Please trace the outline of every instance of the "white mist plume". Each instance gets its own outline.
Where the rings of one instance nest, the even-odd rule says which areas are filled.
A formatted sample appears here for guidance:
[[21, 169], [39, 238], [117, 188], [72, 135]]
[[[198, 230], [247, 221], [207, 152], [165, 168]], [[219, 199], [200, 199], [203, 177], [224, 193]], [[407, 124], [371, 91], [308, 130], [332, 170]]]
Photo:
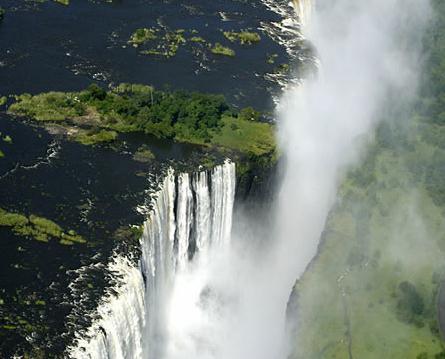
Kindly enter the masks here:
[[[231, 248], [221, 249], [199, 256], [192, 266], [176, 276], [173, 291], [167, 303], [167, 337], [164, 359], [274, 359], [287, 357], [284, 344], [285, 312], [290, 292], [295, 281], [315, 254], [317, 244], [343, 172], [358, 159], [357, 139], [371, 132], [379, 120], [379, 112], [388, 94], [397, 90], [402, 96], [409, 96], [416, 83], [419, 58], [418, 36], [428, 14], [428, 2], [421, 0], [320, 0], [307, 31], [307, 36], [314, 45], [321, 63], [320, 73], [298, 88], [288, 90], [279, 105], [280, 141], [287, 165], [285, 177], [274, 208], [277, 222], [274, 238], [257, 247], [247, 233], [234, 235]], [[410, 37], [415, 43], [405, 42]]]
[[341, 176], [346, 167], [357, 161], [360, 149], [358, 140], [372, 130], [380, 119], [380, 112], [388, 95], [399, 101], [406, 100], [393, 95], [397, 92], [400, 97], [410, 97], [415, 90], [420, 63], [419, 37], [429, 13], [428, 0], [375, 0], [365, 1], [341, 0], [329, 1], [321, 1], [312, 21], [312, 25], [308, 32], [309, 39], [314, 45], [321, 63], [319, 74], [314, 78], [308, 79], [301, 87], [289, 90], [282, 99], [279, 110], [280, 118], [280, 142], [287, 161], [287, 172], [279, 195], [277, 228], [286, 252], [297, 256], [289, 261], [298, 262], [297, 271], [301, 272], [313, 256], [328, 212], [333, 202]]

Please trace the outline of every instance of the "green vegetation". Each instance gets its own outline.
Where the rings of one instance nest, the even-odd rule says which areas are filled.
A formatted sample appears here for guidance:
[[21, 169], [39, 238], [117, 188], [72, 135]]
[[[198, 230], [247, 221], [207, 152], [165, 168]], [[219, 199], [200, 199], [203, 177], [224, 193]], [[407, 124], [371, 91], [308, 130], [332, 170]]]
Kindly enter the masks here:
[[170, 58], [175, 56], [180, 46], [186, 43], [186, 40], [184, 34], [186, 30], [180, 29], [172, 31], [168, 30], [164, 30], [164, 34], [161, 35], [161, 30], [150, 28], [139, 28], [131, 36], [128, 42], [135, 47], [139, 47], [149, 43], [153, 46], [147, 49], [141, 50], [140, 54], [151, 55], [156, 55]]
[[[75, 93], [49, 92], [40, 95], [32, 96], [29, 94], [24, 94], [15, 97], [16, 103], [11, 106], [8, 110], [12, 113], [22, 114], [33, 118], [38, 121], [61, 122], [69, 118], [73, 118], [78, 117], [86, 113], [86, 109]], [[90, 96], [95, 96], [92, 92]]]
[[122, 84], [108, 92], [94, 84], [86, 90], [76, 93], [49, 92], [33, 96], [27, 94], [16, 96], [16, 102], [9, 107], [8, 111], [13, 114], [27, 116], [44, 123], [57, 123], [70, 129], [69, 136], [83, 144], [91, 144], [108, 142], [114, 140], [119, 132], [141, 131], [162, 138], [168, 138], [183, 142], [218, 147], [246, 154], [261, 155], [275, 151], [274, 127], [270, 124], [257, 122], [259, 113], [250, 108], [238, 112], [225, 102], [224, 96], [180, 91], [172, 92], [159, 91], [150, 86]]
[[62, 228], [54, 222], [48, 219], [39, 216], [31, 215], [28, 217], [22, 214], [7, 211], [1, 208], [0, 209], [0, 227], [9, 227], [17, 235], [33, 238], [38, 241], [47, 242], [52, 238], [59, 240], [59, 243], [63, 244], [86, 243], [85, 239], [71, 230], [66, 232], [62, 230]]
[[[7, 301], [12, 303], [17, 309], [12, 310], [6, 305], [4, 311], [0, 310], [0, 339], [2, 342], [9, 339], [12, 331], [24, 337], [32, 335], [43, 335], [48, 332], [48, 325], [40, 317], [40, 315], [29, 315], [29, 310], [30, 310], [42, 315], [42, 310], [45, 310], [46, 301], [39, 296], [36, 292], [27, 292], [19, 290]], [[23, 352], [23, 358], [30, 359], [44, 359], [49, 357], [43, 351], [36, 346], [30, 346], [28, 354]], [[0, 298], [0, 300], [0, 306], [8, 302]]]
[[215, 43], [215, 44], [211, 49], [212, 54], [221, 55], [232, 57], [236, 56], [235, 55], [235, 51], [229, 48], [224, 46], [219, 43]]
[[113, 234], [113, 238], [120, 241], [125, 241], [131, 243], [131, 242], [135, 243], [139, 243], [138, 242], [142, 236], [143, 232], [143, 225], [138, 226], [134, 225], [132, 226], [122, 226], [117, 229]]
[[190, 41], [193, 42], [197, 43], [201, 43], [205, 44], [206, 42], [207, 41], [203, 38], [199, 36], [194, 36], [190, 38]]
[[0, 96], [0, 106], [2, 106], [6, 105], [7, 101], [7, 97], [5, 96]]
[[445, 279], [445, 268], [443, 260], [445, 253], [445, 180], [445, 64], [445, 2], [434, 0], [436, 19], [429, 34], [424, 37], [429, 56], [420, 96], [411, 113], [388, 112], [385, 116], [388, 120], [377, 129], [376, 138], [363, 165], [351, 171], [339, 192], [339, 199], [328, 217], [317, 257], [295, 287], [295, 303], [298, 326], [292, 358], [352, 358], [432, 359], [445, 357], [445, 347], [438, 330], [437, 297], [440, 283]]
[[[299, 325], [300, 329], [293, 358], [347, 358], [349, 346], [353, 357], [364, 358], [414, 358], [421, 353], [427, 353], [427, 358], [432, 358], [443, 350], [437, 327], [436, 297], [439, 283], [434, 277], [444, 278], [443, 264], [445, 224], [443, 220], [444, 207], [437, 206], [426, 188], [426, 169], [431, 163], [435, 147], [422, 141], [414, 140], [405, 144], [408, 148], [400, 148], [400, 143], [393, 142], [393, 146], [383, 146], [380, 141], [371, 151], [371, 155], [363, 166], [352, 173], [341, 189], [339, 202], [330, 215], [324, 231], [318, 256], [296, 287]], [[398, 133], [395, 125], [391, 132]]]
[[276, 60], [278, 57], [278, 55], [276, 54], [270, 54], [272, 55], [268, 55], [266, 61], [269, 64], [274, 64]]
[[258, 121], [261, 115], [261, 113], [255, 110], [255, 109], [251, 107], [247, 107], [240, 110], [239, 115], [238, 117], [243, 120], [254, 121]]
[[144, 28], [140, 28], [135, 31], [131, 36], [129, 41], [127, 41], [135, 47], [137, 47], [149, 41], [151, 41], [157, 39], [156, 30], [154, 29]]
[[411, 283], [407, 281], [402, 281], [398, 287], [398, 291], [396, 291], [396, 295], [398, 299], [397, 306], [397, 314], [399, 319], [408, 323], [413, 323], [421, 327], [423, 326], [422, 320], [422, 316], [424, 312], [425, 305], [422, 296], [418, 291], [416, 287]]
[[56, 2], [63, 5], [68, 6], [70, 2], [70, 0], [53, 0]]
[[4, 16], [6, 12], [1, 6], [0, 8], [0, 21], [3, 20]]
[[118, 135], [116, 131], [104, 130], [80, 130], [71, 136], [74, 140], [84, 145], [92, 145], [108, 143], [112, 142], [116, 140]]
[[273, 131], [271, 131], [271, 125], [266, 123], [255, 122], [244, 120], [244, 119], [228, 116], [223, 118], [223, 125], [220, 131], [215, 134], [212, 139], [213, 143], [222, 147], [234, 149], [243, 153], [247, 153], [259, 155], [275, 152], [275, 135]]
[[282, 63], [284, 64], [281, 64], [274, 69], [274, 72], [279, 74], [286, 75], [290, 72], [290, 65], [286, 63]]
[[255, 32], [243, 31], [238, 32], [232, 31], [226, 31], [228, 32], [223, 32], [224, 35], [229, 41], [234, 42], [238, 41], [239, 42], [243, 45], [251, 45], [255, 43], [258, 43], [261, 39], [260, 35], [259, 34]]
[[144, 145], [143, 145], [137, 150], [133, 157], [134, 160], [141, 162], [150, 162], [154, 160], [155, 160], [155, 156], [148, 146]]
[[[188, 41], [196, 46], [203, 46], [206, 50], [218, 55], [230, 56], [231, 57], [235, 56], [235, 51], [217, 42], [213, 45], [201, 36], [198, 36], [196, 30], [185, 30], [183, 29], [171, 30], [163, 28], [138, 28], [130, 37], [128, 43], [133, 45], [136, 48], [140, 48], [140, 53], [146, 55], [161, 56], [167, 58], [174, 57], [181, 46], [185, 45]], [[238, 32], [234, 31], [222, 32], [225, 38], [232, 42], [237, 42], [243, 45], [251, 45], [258, 42], [262, 39], [257, 32], [243, 31]], [[274, 60], [274, 57], [269, 58]]]
[[[8, 135], [4, 135], [2, 138], [2, 134], [0, 131], [0, 138], [4, 144], [11, 145], [13, 143], [13, 139]], [[0, 158], [1, 158], [5, 157], [5, 153], [1, 150], [0, 151]]]

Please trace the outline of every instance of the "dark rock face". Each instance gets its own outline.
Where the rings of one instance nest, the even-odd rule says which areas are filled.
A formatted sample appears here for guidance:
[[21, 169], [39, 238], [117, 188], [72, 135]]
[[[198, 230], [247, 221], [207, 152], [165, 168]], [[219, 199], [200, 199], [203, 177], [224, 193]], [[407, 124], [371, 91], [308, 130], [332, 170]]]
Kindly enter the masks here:
[[274, 195], [280, 184], [281, 174], [283, 171], [283, 162], [281, 159], [275, 162], [271, 159], [265, 158], [266, 163], [256, 162], [250, 162], [248, 170], [243, 173], [237, 173], [236, 194], [236, 204], [241, 204], [245, 203], [254, 204], [270, 204], [270, 201], [274, 199]]
[[248, 170], [240, 173], [237, 169], [237, 178], [233, 222], [233, 232], [235, 237], [238, 236], [244, 240], [254, 241], [257, 243], [263, 243], [271, 240], [275, 221], [273, 208], [275, 201], [275, 196], [280, 185], [282, 176], [283, 166], [283, 160], [268, 161], [260, 161], [250, 162]]

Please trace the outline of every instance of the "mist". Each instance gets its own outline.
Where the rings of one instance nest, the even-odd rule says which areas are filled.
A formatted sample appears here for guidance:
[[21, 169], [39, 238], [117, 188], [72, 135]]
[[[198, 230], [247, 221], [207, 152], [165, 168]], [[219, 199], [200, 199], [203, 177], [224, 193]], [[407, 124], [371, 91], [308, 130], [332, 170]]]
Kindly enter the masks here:
[[[293, 285], [314, 256], [329, 212], [336, 198], [338, 188], [347, 170], [353, 165], [357, 165], [366, 153], [366, 145], [380, 119], [388, 98], [407, 102], [415, 93], [421, 65], [420, 39], [429, 14], [428, 2], [419, 0], [320, 0], [313, 11], [305, 11], [305, 15], [312, 13], [311, 19], [305, 19], [304, 34], [316, 50], [319, 63], [317, 73], [294, 74], [304, 79], [300, 86], [287, 89], [281, 99], [277, 112], [279, 126], [278, 137], [285, 164], [283, 181], [276, 194], [276, 201], [270, 207], [269, 215], [274, 221], [273, 229], [264, 228], [263, 232], [272, 234], [261, 242], [249, 235], [250, 231], [233, 234], [230, 247], [212, 247], [205, 253], [198, 254], [193, 263], [176, 276], [172, 291], [166, 299], [166, 320], [164, 358], [171, 359], [243, 359], [250, 358], [263, 359], [286, 358], [291, 345], [285, 336], [286, 308]], [[262, 225], [239, 215], [234, 221], [244, 221], [243, 228]]]

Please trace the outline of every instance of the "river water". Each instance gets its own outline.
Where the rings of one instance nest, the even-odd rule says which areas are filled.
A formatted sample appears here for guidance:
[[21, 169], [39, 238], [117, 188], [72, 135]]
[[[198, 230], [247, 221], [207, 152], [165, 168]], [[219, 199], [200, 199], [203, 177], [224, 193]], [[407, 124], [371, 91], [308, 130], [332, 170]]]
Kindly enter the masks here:
[[[2, 112], [0, 116], [0, 132], [13, 138], [11, 144], [1, 144], [5, 157], [0, 160], [0, 208], [49, 218], [67, 230], [73, 229], [87, 239], [86, 245], [63, 246], [55, 242], [43, 243], [13, 235], [9, 229], [0, 226], [0, 356], [7, 358], [15, 354], [31, 353], [32, 357], [59, 357], [76, 334], [87, 329], [98, 318], [97, 305], [117, 282], [122, 262], [115, 263], [116, 254], [123, 254], [132, 269], [136, 265], [141, 248], [138, 241], [128, 243], [119, 241], [119, 230], [143, 223], [147, 218], [147, 210], [166, 175], [166, 163], [172, 159], [186, 162], [203, 151], [198, 147], [182, 145], [139, 134], [122, 135], [115, 146], [90, 148], [69, 142], [59, 136], [52, 135], [23, 119], [13, 119]], [[119, 1], [72, 1], [68, 7], [52, 2], [0, 0], [0, 6], [6, 9], [5, 19], [0, 24], [0, 94], [36, 93], [53, 90], [69, 91], [83, 89], [94, 81], [103, 86], [124, 82], [152, 84], [159, 88], [195, 90], [224, 94], [234, 106], [250, 106], [269, 111], [273, 110], [273, 98], [279, 94], [287, 74], [276, 74], [277, 67], [290, 62], [299, 43], [288, 44], [286, 37], [279, 37], [285, 14], [259, 1], [188, 1], [184, 2], [135, 0]], [[175, 57], [169, 59], [144, 55], [126, 43], [131, 33], [139, 27], [154, 27], [170, 31], [181, 29], [198, 34], [211, 43], [221, 42], [237, 51], [234, 58], [214, 56], [205, 50], [188, 42], [180, 47]], [[221, 31], [252, 29], [262, 34], [260, 43], [250, 46], [228, 43]], [[209, 193], [217, 187], [206, 187], [207, 180], [194, 181], [185, 174], [174, 183], [187, 187], [187, 180], [197, 186], [184, 201], [188, 203], [200, 193]], [[143, 143], [148, 143], [158, 161], [147, 164], [134, 161], [131, 154]], [[180, 221], [183, 234], [190, 230], [186, 221]], [[193, 217], [205, 219], [205, 211], [198, 212]], [[205, 239], [194, 238], [196, 247]], [[187, 217], [188, 205], [184, 205], [183, 216]], [[274, 64], [267, 60], [273, 56]]]

